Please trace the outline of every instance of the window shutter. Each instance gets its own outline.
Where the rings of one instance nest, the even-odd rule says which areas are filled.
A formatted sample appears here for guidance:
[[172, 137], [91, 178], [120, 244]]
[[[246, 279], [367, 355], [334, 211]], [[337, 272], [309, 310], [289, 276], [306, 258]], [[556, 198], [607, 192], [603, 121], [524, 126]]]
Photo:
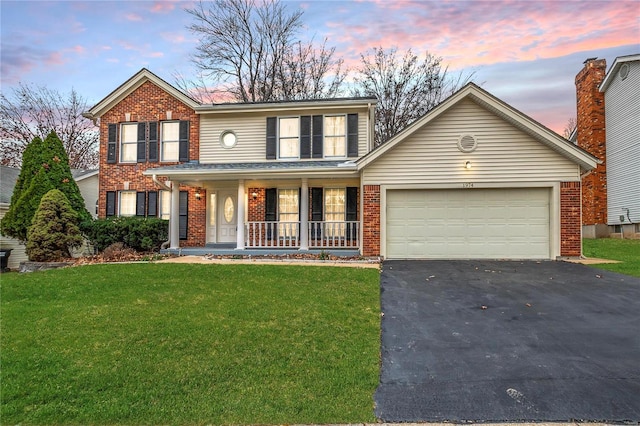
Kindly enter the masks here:
[[[311, 188], [311, 218], [312, 222], [319, 222], [323, 221], [323, 188]], [[311, 230], [311, 237], [314, 239], [321, 237], [322, 224], [318, 223], [319, 224], [313, 224]]]
[[183, 121], [185, 120], [179, 122], [179, 162], [185, 162], [189, 161], [189, 121]]
[[146, 123], [142, 122], [138, 123], [137, 136], [137, 162], [146, 162]]
[[145, 216], [146, 194], [145, 192], [137, 192], [136, 195], [136, 216], [140, 216], [144, 217]]
[[[265, 191], [265, 222], [277, 222], [277, 188], [267, 188]], [[266, 238], [270, 240], [276, 237], [276, 226], [267, 223], [267, 233]]]
[[158, 212], [157, 213], [157, 208], [158, 192], [156, 191], [149, 191], [147, 197], [147, 216], [150, 217], [156, 217]]
[[348, 157], [358, 157], [358, 114], [348, 114], [347, 119], [347, 153]]
[[116, 192], [114, 191], [107, 191], [106, 194], [106, 215], [107, 217], [111, 216], [115, 216], [116, 206]]
[[277, 121], [276, 117], [267, 117], [266, 142], [266, 159], [276, 159], [277, 149], [276, 137], [277, 125]]
[[116, 157], [117, 135], [117, 124], [108, 124], [108, 133], [107, 156], [107, 163], [116, 163]]
[[300, 158], [311, 158], [311, 116], [300, 116]]
[[158, 122], [148, 122], [149, 129], [148, 146], [148, 162], [158, 162]]
[[312, 117], [312, 130], [313, 134], [312, 139], [312, 158], [323, 158], [323, 115], [317, 115]]
[[[357, 221], [357, 207], [358, 187], [346, 187], [346, 221], [351, 222]], [[357, 233], [356, 231], [357, 227], [348, 222], [346, 230], [347, 231], [346, 235], [348, 240], [353, 240], [357, 239]]]
[[188, 191], [180, 191], [179, 196], [179, 238], [182, 240], [187, 239], [188, 214]]

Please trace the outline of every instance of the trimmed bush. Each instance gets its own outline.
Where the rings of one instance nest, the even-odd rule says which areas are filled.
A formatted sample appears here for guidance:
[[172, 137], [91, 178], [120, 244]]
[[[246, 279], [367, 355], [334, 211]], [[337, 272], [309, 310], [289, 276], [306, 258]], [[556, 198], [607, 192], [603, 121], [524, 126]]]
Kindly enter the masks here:
[[72, 208], [66, 196], [60, 190], [54, 189], [49, 191], [42, 197], [39, 205], [33, 217], [33, 222], [27, 233], [26, 253], [31, 261], [49, 262], [58, 261], [71, 257], [69, 248], [78, 247], [84, 242], [77, 224], [77, 214]]
[[168, 239], [168, 221], [156, 218], [120, 217], [116, 217], [83, 222], [81, 226], [82, 232], [93, 245], [98, 252], [102, 252], [109, 246], [115, 243], [122, 243], [127, 247], [135, 250], [139, 252], [158, 251], [162, 243]]

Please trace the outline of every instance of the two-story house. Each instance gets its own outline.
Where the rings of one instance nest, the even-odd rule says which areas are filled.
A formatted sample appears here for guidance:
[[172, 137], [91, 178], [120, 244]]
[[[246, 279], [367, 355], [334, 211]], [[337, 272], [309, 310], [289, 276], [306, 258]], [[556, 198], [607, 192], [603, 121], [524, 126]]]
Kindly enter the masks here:
[[469, 84], [378, 149], [373, 147], [375, 98], [353, 98], [283, 102], [220, 104], [200, 104], [144, 68], [84, 114], [98, 122], [101, 132], [99, 213], [100, 217], [122, 215], [159, 216], [170, 219], [170, 249], [196, 247], [213, 252], [218, 249], [273, 251], [339, 250], [389, 258], [551, 258], [581, 255], [580, 214], [580, 176], [598, 163], [594, 157], [473, 84]]

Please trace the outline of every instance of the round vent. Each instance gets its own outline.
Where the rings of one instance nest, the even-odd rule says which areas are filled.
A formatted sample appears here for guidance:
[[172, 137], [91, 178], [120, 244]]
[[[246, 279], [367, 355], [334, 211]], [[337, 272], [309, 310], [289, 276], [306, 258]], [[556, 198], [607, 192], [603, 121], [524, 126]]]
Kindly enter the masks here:
[[458, 149], [463, 152], [468, 153], [474, 151], [477, 147], [477, 140], [475, 136], [469, 134], [461, 135], [458, 141]]
[[619, 74], [621, 80], [625, 80], [627, 77], [629, 73], [630, 69], [629, 64], [626, 63], [622, 65], [620, 69]]

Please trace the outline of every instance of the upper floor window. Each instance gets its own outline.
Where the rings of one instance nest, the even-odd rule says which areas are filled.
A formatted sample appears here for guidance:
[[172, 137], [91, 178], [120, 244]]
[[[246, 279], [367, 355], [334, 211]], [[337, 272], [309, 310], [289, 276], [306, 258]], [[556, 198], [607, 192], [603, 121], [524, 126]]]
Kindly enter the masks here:
[[120, 162], [136, 162], [137, 158], [138, 127], [138, 123], [134, 122], [135, 123], [125, 123], [121, 124], [120, 141]]
[[180, 130], [180, 123], [177, 121], [173, 122], [161, 122], [161, 161], [168, 162], [179, 161]]
[[299, 129], [299, 118], [296, 117], [279, 118], [279, 158], [291, 159], [295, 159], [299, 158], [299, 138], [300, 134]]
[[337, 116], [324, 116], [324, 157], [346, 157], [346, 119], [345, 115], [339, 115]]

